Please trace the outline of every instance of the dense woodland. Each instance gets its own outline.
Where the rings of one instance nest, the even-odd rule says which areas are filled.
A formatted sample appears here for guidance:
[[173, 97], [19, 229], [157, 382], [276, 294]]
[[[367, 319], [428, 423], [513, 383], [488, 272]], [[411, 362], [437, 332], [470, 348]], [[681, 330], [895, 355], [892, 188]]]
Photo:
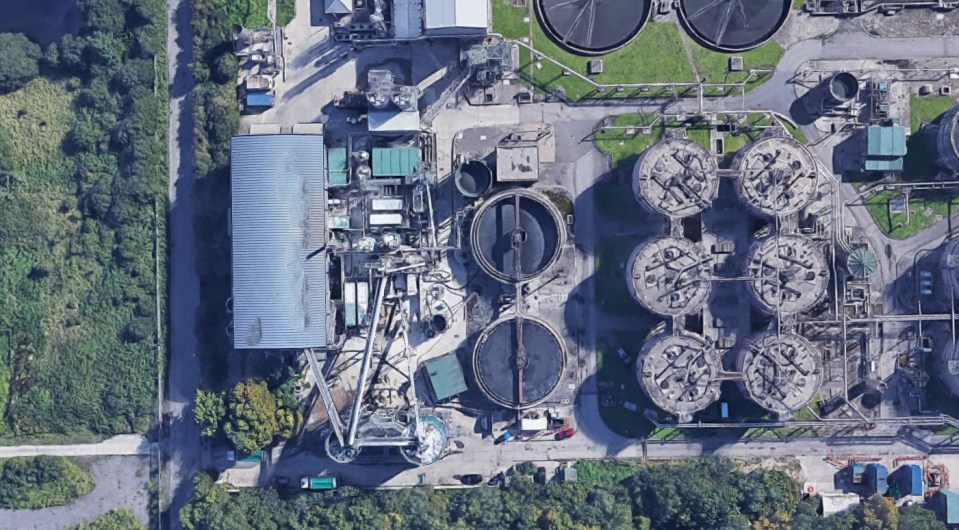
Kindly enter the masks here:
[[53, 456], [39, 456], [35, 457], [17, 457], [0, 461], [0, 508], [15, 509], [34, 509], [65, 505], [92, 491], [95, 484], [89, 472], [66, 458]]
[[164, 270], [167, 167], [166, 12], [163, 0], [78, 0], [83, 26], [77, 35], [67, 35], [44, 50], [17, 34], [0, 34], [0, 186], [0, 418], [0, 438], [78, 439], [146, 429], [153, 411], [158, 367], [157, 298], [164, 288], [155, 271]]
[[230, 242], [227, 232], [227, 216], [230, 192], [229, 181], [230, 140], [240, 126], [236, 90], [237, 61], [233, 53], [231, 9], [232, 3], [228, 0], [193, 0], [194, 60], [191, 66], [195, 87], [193, 94], [194, 112], [195, 204], [204, 206], [195, 211], [197, 268], [200, 284], [200, 302], [197, 331], [205, 380], [216, 387], [225, 380], [228, 357], [232, 346], [225, 332], [230, 319], [223, 309], [230, 296]]
[[818, 497], [801, 498], [800, 485], [783, 472], [759, 469], [744, 473], [728, 460], [692, 460], [681, 464], [645, 466], [626, 462], [606, 463], [580, 462], [580, 482], [538, 485], [517, 472], [508, 487], [481, 487], [438, 491], [428, 487], [364, 492], [347, 486], [332, 492], [282, 495], [271, 489], [248, 489], [232, 495], [206, 475], [196, 477], [195, 497], [179, 514], [185, 529], [254, 529], [261, 530], [331, 528], [339, 530], [553, 529], [558, 530], [617, 529], [672, 530], [945, 530], [930, 511], [914, 505], [898, 511], [891, 499], [878, 496], [868, 499], [859, 509], [824, 519], [817, 513]]

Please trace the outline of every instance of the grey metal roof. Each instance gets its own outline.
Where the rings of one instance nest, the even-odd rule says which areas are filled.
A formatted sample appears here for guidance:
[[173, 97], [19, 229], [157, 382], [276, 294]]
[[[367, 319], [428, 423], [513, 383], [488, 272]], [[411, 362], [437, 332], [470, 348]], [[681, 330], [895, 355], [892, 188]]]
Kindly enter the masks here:
[[322, 135], [252, 135], [234, 137], [231, 146], [234, 346], [238, 349], [288, 349], [326, 346], [327, 341], [327, 255], [322, 250], [326, 242], [325, 210], [326, 192], [325, 155]]

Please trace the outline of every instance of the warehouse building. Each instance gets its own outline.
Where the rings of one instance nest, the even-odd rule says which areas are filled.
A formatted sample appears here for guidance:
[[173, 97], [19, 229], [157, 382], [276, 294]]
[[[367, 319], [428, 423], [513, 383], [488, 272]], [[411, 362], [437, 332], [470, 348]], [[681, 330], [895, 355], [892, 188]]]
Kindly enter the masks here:
[[301, 349], [327, 346], [329, 315], [329, 297], [327, 281], [326, 227], [325, 214], [326, 190], [325, 147], [322, 134], [241, 135], [233, 138], [231, 148], [232, 307], [234, 347], [238, 349]]

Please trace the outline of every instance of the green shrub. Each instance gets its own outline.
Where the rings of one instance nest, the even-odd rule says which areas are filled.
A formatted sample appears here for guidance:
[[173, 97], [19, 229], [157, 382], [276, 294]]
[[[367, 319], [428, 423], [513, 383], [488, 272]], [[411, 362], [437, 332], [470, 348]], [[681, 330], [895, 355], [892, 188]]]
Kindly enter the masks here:
[[89, 472], [64, 457], [47, 456], [18, 457], [0, 461], [0, 508], [15, 509], [35, 509], [68, 504], [93, 490], [94, 482]]
[[133, 513], [128, 510], [114, 509], [94, 519], [83, 522], [70, 530], [146, 530], [146, 528], [136, 517]]

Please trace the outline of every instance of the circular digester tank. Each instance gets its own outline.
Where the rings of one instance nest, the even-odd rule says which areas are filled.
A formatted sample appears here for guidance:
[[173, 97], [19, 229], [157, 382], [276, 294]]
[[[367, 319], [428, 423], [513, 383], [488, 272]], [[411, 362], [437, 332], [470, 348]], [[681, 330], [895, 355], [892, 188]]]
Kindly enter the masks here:
[[574, 53], [582, 55], [602, 55], [623, 47], [638, 35], [649, 19], [652, 9], [652, 0], [534, 0], [537, 15], [548, 36], [559, 45]]
[[402, 449], [401, 453], [406, 460], [413, 464], [422, 466], [434, 463], [445, 455], [448, 438], [448, 430], [445, 424], [438, 417], [431, 415], [421, 415], [419, 420], [415, 435], [417, 442], [415, 446]]
[[675, 237], [663, 237], [640, 245], [635, 249], [627, 263], [627, 285], [633, 298], [650, 311], [665, 316], [678, 316], [700, 311], [711, 293], [710, 275], [712, 260], [705, 250], [699, 245], [687, 239]]
[[718, 167], [714, 157], [700, 145], [690, 140], [677, 138], [660, 141], [644, 151], [636, 162], [632, 181], [634, 194], [641, 203], [645, 204], [654, 211], [673, 219], [687, 217], [701, 212], [707, 208], [717, 195], [719, 186]]
[[768, 238], [755, 242], [750, 249], [746, 262], [745, 275], [749, 280], [747, 284], [747, 291], [758, 306], [766, 312], [771, 314], [782, 313], [786, 314], [801, 313], [811, 308], [825, 297], [829, 281], [828, 264], [822, 250], [812, 241], [799, 235], [775, 235]]
[[462, 195], [469, 198], [476, 198], [482, 196], [491, 188], [493, 180], [492, 170], [483, 162], [476, 160], [470, 160], [459, 167], [456, 172], [455, 177], [455, 185]]
[[838, 72], [829, 79], [829, 92], [832, 99], [837, 102], [844, 103], [855, 99], [859, 92], [859, 82], [855, 75], [848, 72]]
[[794, 412], [809, 404], [820, 388], [822, 381], [822, 359], [819, 351], [803, 337], [790, 333], [778, 333], [771, 331], [755, 336], [745, 344], [737, 359], [738, 368], [742, 374], [742, 385], [748, 397], [765, 409], [777, 414], [782, 418], [788, 417]]
[[771, 217], [788, 215], [796, 212], [809, 204], [817, 192], [818, 180], [818, 172], [815, 159], [811, 152], [794, 139], [786, 137], [769, 137], [752, 143], [739, 152], [734, 163], [740, 174], [737, 180], [737, 189], [741, 199], [758, 214]]
[[684, 26], [694, 39], [705, 46], [719, 51], [728, 52], [742, 51], [758, 47], [774, 36], [785, 23], [792, 4], [792, 0], [679, 0], [679, 16]]
[[483, 393], [493, 402], [510, 409], [524, 409], [539, 404], [549, 397], [561, 381], [566, 362], [565, 346], [556, 331], [543, 321], [528, 317], [519, 318], [513, 317], [495, 322], [482, 333], [474, 349], [473, 366], [477, 381]]
[[678, 417], [681, 422], [691, 421], [693, 414], [705, 408], [718, 399], [720, 392], [720, 381], [718, 377], [722, 369], [721, 358], [702, 336], [684, 332], [676, 335], [659, 335], [645, 341], [637, 359], [637, 376], [640, 384], [651, 401], [659, 408]]
[[937, 162], [943, 168], [954, 173], [959, 173], [959, 106], [956, 106], [941, 117], [939, 130], [937, 138], [937, 147], [939, 156]]
[[558, 261], [565, 238], [565, 230], [560, 212], [549, 200], [538, 193], [522, 189], [514, 189], [492, 196], [479, 208], [473, 220], [471, 230], [471, 243], [474, 256], [484, 271], [497, 280], [507, 283], [527, 281], [540, 276]]

